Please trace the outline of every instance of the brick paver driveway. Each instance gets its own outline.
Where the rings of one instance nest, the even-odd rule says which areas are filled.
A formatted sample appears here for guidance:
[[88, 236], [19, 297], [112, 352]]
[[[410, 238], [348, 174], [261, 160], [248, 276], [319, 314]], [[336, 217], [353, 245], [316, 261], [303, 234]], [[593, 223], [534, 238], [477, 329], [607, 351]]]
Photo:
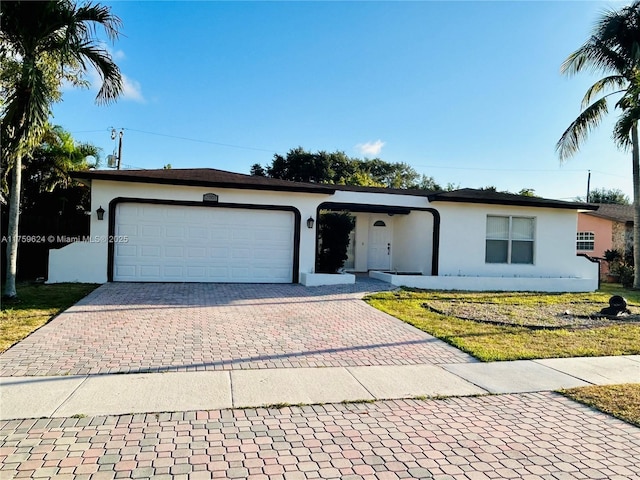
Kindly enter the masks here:
[[419, 478], [474, 480], [501, 479], [588, 479], [629, 480], [640, 478], [640, 429], [552, 393], [539, 393], [421, 401], [414, 400], [378, 402], [374, 404], [343, 404], [275, 409], [255, 409], [59, 419], [40, 419], [0, 422], [0, 477], [7, 478], [39, 477], [108, 479], [117, 478], [171, 478], [175, 479], [234, 478], [285, 480], [328, 478], [345, 480]]
[[388, 288], [386, 283], [361, 278], [356, 285], [308, 288], [300, 285], [162, 284], [113, 283], [104, 285], [48, 324], [0, 356], [0, 376], [91, 374], [125, 372], [186, 371], [298, 367], [419, 364], [470, 362], [472, 358], [438, 340], [370, 307], [361, 300], [363, 293]]

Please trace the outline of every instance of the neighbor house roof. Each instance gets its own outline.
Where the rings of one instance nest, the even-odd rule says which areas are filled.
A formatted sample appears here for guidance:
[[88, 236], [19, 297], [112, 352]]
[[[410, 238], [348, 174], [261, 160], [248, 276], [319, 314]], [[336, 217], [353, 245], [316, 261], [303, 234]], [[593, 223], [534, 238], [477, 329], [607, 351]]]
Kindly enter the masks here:
[[599, 206], [576, 202], [571, 202], [512, 194], [485, 190], [471, 189], [467, 188], [446, 192], [440, 192], [428, 195], [429, 202], [448, 202], [471, 203], [521, 206], [569, 209], [596, 210]]
[[634, 219], [634, 205], [602, 204], [594, 204], [599, 208], [595, 211], [585, 212], [587, 214], [598, 217], [618, 222], [627, 223], [633, 223]]

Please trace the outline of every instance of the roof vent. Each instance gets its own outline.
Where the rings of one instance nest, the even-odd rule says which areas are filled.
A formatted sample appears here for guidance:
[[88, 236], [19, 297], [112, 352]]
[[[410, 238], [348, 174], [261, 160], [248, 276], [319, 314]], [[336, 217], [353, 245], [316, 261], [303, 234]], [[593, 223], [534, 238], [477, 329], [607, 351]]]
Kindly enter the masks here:
[[208, 203], [218, 203], [218, 195], [213, 193], [207, 193], [203, 195], [203, 202]]

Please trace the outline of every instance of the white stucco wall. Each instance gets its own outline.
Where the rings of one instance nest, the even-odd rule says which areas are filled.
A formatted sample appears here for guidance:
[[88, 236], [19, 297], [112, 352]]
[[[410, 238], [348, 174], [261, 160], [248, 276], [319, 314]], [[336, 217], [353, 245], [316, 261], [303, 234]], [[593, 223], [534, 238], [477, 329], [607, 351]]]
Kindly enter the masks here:
[[545, 292], [587, 292], [597, 290], [599, 280], [591, 278], [569, 278], [565, 277], [559, 278], [520, 277], [516, 278], [500, 277], [473, 277], [451, 276], [414, 276], [396, 275], [380, 272], [370, 272], [371, 277], [399, 286], [430, 290], [490, 291], [522, 291]]
[[431, 274], [433, 244], [432, 240], [433, 232], [433, 213], [420, 211], [413, 211], [408, 215], [394, 215], [394, 243], [392, 265], [392, 270], [403, 272], [419, 272], [426, 276]]
[[[571, 210], [525, 207], [516, 207], [440, 202], [429, 205], [427, 198], [392, 194], [338, 191], [334, 195], [183, 186], [92, 180], [91, 237], [106, 238], [108, 234], [109, 203], [119, 197], [201, 202], [204, 193], [217, 193], [220, 202], [253, 205], [272, 205], [294, 207], [301, 213], [299, 273], [314, 273], [316, 230], [307, 228], [306, 221], [311, 215], [315, 220], [318, 206], [325, 202], [424, 208], [431, 207], [439, 211], [441, 216], [439, 275], [444, 277], [563, 278], [597, 278], [597, 265], [575, 256], [575, 238], [577, 213]], [[399, 271], [419, 271], [428, 276], [431, 271], [433, 217], [431, 213], [413, 210], [409, 215], [357, 214], [355, 271], [367, 271], [368, 231], [373, 216], [384, 217], [393, 227], [391, 269]], [[533, 216], [536, 220], [534, 265], [485, 264], [486, 215], [489, 215]], [[107, 242], [87, 244], [74, 244], [50, 252], [49, 282], [71, 281], [104, 282], [107, 278]], [[98, 221], [95, 211], [101, 206], [106, 211], [104, 221]]]
[[107, 243], [96, 237], [96, 242], [76, 242], [59, 249], [51, 249], [49, 252], [49, 271], [47, 283], [79, 282], [86, 283], [105, 283], [107, 280], [107, 270], [106, 266], [107, 250]]
[[[597, 265], [575, 255], [575, 236], [577, 221], [577, 212], [573, 210], [561, 209], [436, 202], [432, 204], [438, 209], [441, 215], [440, 259], [439, 272], [440, 276], [522, 277], [547, 277], [551, 278], [572, 277], [597, 278]], [[535, 226], [534, 261], [533, 265], [514, 264], [491, 264], [485, 262], [486, 222], [487, 215], [509, 215], [535, 218]]]
[[[315, 266], [315, 229], [307, 229], [306, 222], [309, 217], [316, 219], [317, 206], [325, 202], [338, 202], [415, 207], [426, 207], [428, 202], [426, 198], [403, 195], [369, 193], [365, 192], [338, 192], [334, 195], [291, 192], [280, 192], [210, 187], [200, 187], [100, 180], [92, 180], [91, 189], [91, 210], [90, 233], [92, 237], [108, 237], [109, 203], [117, 197], [132, 198], [191, 201], [201, 202], [205, 193], [214, 193], [218, 195], [220, 203], [234, 203], [252, 205], [272, 205], [294, 207], [298, 209], [301, 215], [299, 272], [313, 273]], [[49, 282], [62, 281], [56, 279], [73, 277], [80, 281], [94, 282], [97, 277], [106, 281], [107, 263], [107, 247], [105, 242], [104, 248], [88, 247], [81, 250], [71, 245], [50, 253]], [[104, 220], [98, 221], [96, 211], [101, 206], [105, 211]], [[362, 267], [362, 257], [357, 257], [356, 262], [356, 270]], [[362, 232], [357, 238], [367, 243], [367, 234]], [[357, 251], [364, 254], [364, 270], [366, 270], [366, 248]], [[83, 265], [91, 265], [91, 274]], [[367, 229], [367, 222], [362, 221], [362, 226]], [[93, 270], [103, 270], [96, 274]], [[91, 259], [87, 259], [90, 251]]]

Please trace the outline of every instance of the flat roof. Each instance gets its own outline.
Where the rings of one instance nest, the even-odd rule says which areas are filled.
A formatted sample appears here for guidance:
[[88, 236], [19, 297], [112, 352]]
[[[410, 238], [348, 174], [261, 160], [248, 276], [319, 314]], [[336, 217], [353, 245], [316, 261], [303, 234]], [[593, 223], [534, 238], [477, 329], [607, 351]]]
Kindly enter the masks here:
[[465, 188], [448, 192], [440, 192], [432, 194], [428, 196], [429, 202], [447, 202], [470, 203], [487, 204], [506, 205], [549, 208], [590, 210], [597, 210], [599, 206], [580, 202], [571, 202], [537, 197], [533, 197], [487, 190], [482, 190]]

